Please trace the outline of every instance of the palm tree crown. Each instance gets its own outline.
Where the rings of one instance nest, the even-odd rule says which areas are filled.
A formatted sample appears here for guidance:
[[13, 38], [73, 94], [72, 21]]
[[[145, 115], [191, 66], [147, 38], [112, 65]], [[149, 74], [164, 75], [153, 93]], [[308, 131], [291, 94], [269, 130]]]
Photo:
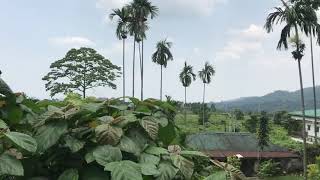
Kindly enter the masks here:
[[211, 78], [215, 73], [214, 67], [207, 62], [206, 61], [205, 66], [200, 72], [199, 70], [199, 75], [200, 79], [204, 82], [202, 83], [209, 84], [211, 82]]
[[130, 19], [130, 12], [128, 8], [126, 7], [124, 7], [120, 9], [113, 9], [111, 15], [110, 13], [109, 17], [112, 21], [114, 17], [117, 16], [118, 18], [118, 22], [116, 31], [116, 35], [121, 41], [121, 39], [125, 39], [127, 38], [128, 30], [128, 23]]
[[127, 7], [129, 9], [131, 18], [130, 19], [130, 23], [129, 21], [128, 27], [130, 35], [135, 37], [138, 42], [146, 38], [146, 34], [145, 33], [149, 28], [147, 22], [148, 17], [150, 16], [151, 20], [152, 19], [158, 15], [158, 11], [159, 11], [157, 7], [152, 5], [152, 3], [147, 0], [134, 0], [134, 1], [130, 3]]
[[310, 35], [317, 36], [319, 41], [320, 30], [320, 26], [317, 21], [317, 15], [315, 10], [309, 4], [298, 1], [292, 2], [288, 4], [282, 0], [284, 7], [275, 7], [275, 11], [269, 14], [266, 21], [265, 26], [264, 26], [268, 33], [273, 31], [273, 26], [282, 23], [286, 23], [284, 27], [281, 32], [280, 40], [279, 40], [277, 48], [280, 49], [284, 47], [286, 50], [288, 47], [288, 38], [290, 38], [292, 29], [299, 30], [308, 36]]
[[163, 40], [159, 42], [158, 42], [156, 46], [156, 51], [152, 56], [152, 60], [153, 62], [165, 67], [167, 67], [167, 63], [169, 60], [173, 60], [173, 56], [170, 50], [172, 43], [167, 41], [168, 40]]
[[182, 71], [179, 76], [181, 82], [184, 87], [186, 87], [190, 86], [191, 83], [196, 79], [196, 75], [193, 72], [193, 67], [191, 65], [187, 65], [186, 61], [185, 64], [185, 65], [183, 69], [182, 70]]

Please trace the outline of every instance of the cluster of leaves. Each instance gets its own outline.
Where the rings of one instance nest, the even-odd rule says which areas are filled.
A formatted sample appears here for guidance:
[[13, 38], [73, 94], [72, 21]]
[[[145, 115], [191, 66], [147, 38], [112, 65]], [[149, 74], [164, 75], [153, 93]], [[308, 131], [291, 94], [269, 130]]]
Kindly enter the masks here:
[[156, 179], [160, 180], [179, 179], [191, 179], [197, 177], [197, 161], [193, 160], [208, 157], [198, 151], [188, 151], [177, 145], [170, 145], [176, 137], [176, 128], [174, 124], [175, 108], [168, 103], [150, 99], [143, 101], [130, 97], [130, 103], [124, 104], [117, 99], [102, 101], [91, 99], [82, 100], [74, 95], [70, 95], [63, 103], [59, 104], [65, 106], [54, 106], [44, 102], [45, 106], [40, 106], [41, 102], [36, 102], [26, 99], [21, 96], [12, 96], [14, 100], [8, 101], [5, 96], [1, 107], [0, 126], [0, 179], [20, 179], [31, 179], [35, 178], [44, 180], [51, 179], [65, 180], [92, 179], [112, 179], [116, 180], [133, 179]]
[[246, 119], [244, 123], [243, 124], [243, 125], [246, 129], [248, 131], [251, 133], [256, 133], [259, 120], [258, 117], [258, 115], [253, 114], [249, 116], [251, 117], [247, 119]]
[[280, 163], [274, 162], [271, 160], [266, 161], [262, 162], [259, 168], [258, 173], [259, 177], [273, 177], [279, 175], [281, 175], [282, 171], [281, 173]]
[[26, 100], [22, 94], [14, 94], [4, 81], [0, 78], [0, 179], [2, 178], [6, 179], [6, 175], [11, 175], [20, 176], [24, 175], [24, 171], [22, 161], [25, 158], [30, 157], [36, 152], [37, 148], [37, 143], [35, 139], [31, 136], [28, 130], [31, 126], [27, 126], [28, 123], [35, 115], [28, 106], [33, 102], [30, 100]]
[[313, 180], [320, 180], [320, 156], [316, 158], [316, 160], [315, 164], [312, 164], [308, 166], [308, 178], [312, 179]]

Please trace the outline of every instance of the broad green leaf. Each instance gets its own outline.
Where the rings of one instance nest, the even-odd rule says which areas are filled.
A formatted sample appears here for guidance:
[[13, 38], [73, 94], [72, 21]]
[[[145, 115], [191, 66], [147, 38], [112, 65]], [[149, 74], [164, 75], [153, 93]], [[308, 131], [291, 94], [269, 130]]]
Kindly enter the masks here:
[[105, 170], [110, 171], [111, 169], [111, 174], [112, 180], [143, 180], [141, 172], [141, 167], [136, 163], [132, 161], [122, 161], [118, 162], [115, 162], [108, 165], [107, 164]]
[[165, 115], [161, 112], [160, 111], [156, 113], [153, 115], [155, 117], [155, 121], [159, 123], [162, 127], [166, 127], [168, 124], [168, 120]]
[[162, 161], [164, 162], [160, 162], [159, 167], [160, 175], [156, 177], [156, 180], [169, 180], [173, 179], [176, 175], [178, 171], [178, 169], [174, 167], [171, 163], [167, 161]]
[[158, 165], [160, 161], [160, 157], [155, 155], [144, 153], [143, 152], [140, 156], [139, 162], [141, 163], [152, 164], [157, 166]]
[[81, 109], [78, 107], [73, 107], [64, 112], [64, 118], [66, 119], [70, 119], [75, 117], [79, 114], [81, 113]]
[[191, 161], [179, 155], [173, 154], [171, 154], [170, 157], [175, 167], [177, 167], [181, 172], [184, 175], [185, 179], [191, 179], [192, 175], [193, 175], [194, 167], [194, 163]]
[[69, 170], [65, 170], [59, 177], [58, 180], [78, 180], [79, 178], [78, 170], [76, 169], [67, 169]]
[[85, 110], [87, 110], [94, 113], [96, 112], [103, 107], [103, 103], [88, 103], [81, 106], [81, 108]]
[[7, 132], [3, 135], [5, 135], [5, 137], [16, 145], [16, 147], [18, 147], [30, 152], [36, 152], [37, 148], [37, 143], [35, 139], [30, 136], [29, 135], [17, 132]]
[[140, 102], [140, 100], [136, 98], [131, 97], [129, 98], [131, 102], [135, 105], [138, 105]]
[[163, 142], [165, 146], [171, 145], [169, 144], [173, 142], [172, 141], [176, 138], [176, 133], [174, 125], [171, 123], [167, 123], [169, 124], [165, 127], [160, 127], [159, 130], [158, 135], [158, 139]]
[[137, 150], [137, 151], [142, 152], [148, 145], [148, 144], [152, 143], [151, 141], [142, 129], [136, 128], [132, 128], [126, 131], [126, 136], [132, 140], [136, 145], [138, 149]]
[[119, 146], [120, 149], [125, 152], [131, 153], [137, 156], [139, 156], [142, 150], [137, 143], [129, 138], [130, 137], [123, 136], [121, 139]]
[[57, 122], [52, 122], [38, 128], [35, 138], [37, 142], [38, 146], [38, 152], [43, 152], [47, 150], [49, 148], [57, 143], [61, 136], [67, 132], [67, 123], [64, 121], [55, 121]]
[[93, 156], [97, 163], [103, 166], [111, 162], [117, 161], [121, 161], [122, 159], [122, 155], [120, 149], [116, 147], [113, 147], [109, 145], [105, 145], [103, 146], [99, 146], [94, 149], [92, 153], [93, 153]]
[[16, 124], [20, 122], [23, 116], [23, 113], [21, 109], [17, 106], [10, 106], [10, 108], [9, 106], [7, 110], [8, 112], [8, 119], [10, 123], [8, 124]]
[[197, 156], [201, 157], [208, 158], [208, 156], [201, 152], [197, 151], [181, 151], [180, 154], [184, 156]]
[[138, 121], [138, 120], [135, 116], [134, 114], [128, 114], [128, 115], [117, 117], [119, 118], [114, 119], [111, 123], [112, 124], [122, 128], [126, 127], [129, 123], [132, 123]]
[[151, 146], [149, 147], [144, 151], [149, 154], [157, 155], [157, 156], [165, 154], [169, 154], [168, 150], [160, 147]]
[[117, 162], [111, 162], [105, 165], [104, 170], [106, 171], [110, 171], [111, 172], [119, 165], [120, 161], [115, 161]]
[[109, 123], [115, 119], [111, 116], [102, 116], [104, 117], [100, 117], [97, 119], [103, 123]]
[[6, 96], [9, 96], [13, 94], [12, 90], [10, 88], [3, 79], [0, 78], [0, 94], [2, 94]]
[[52, 105], [49, 105], [47, 109], [48, 109], [49, 112], [60, 112], [62, 115], [63, 113], [60, 108], [57, 107]]
[[8, 127], [6, 123], [2, 120], [0, 118], [0, 129], [7, 129]]
[[150, 118], [144, 117], [146, 118], [143, 118], [140, 122], [141, 125], [152, 139], [154, 140], [157, 139], [158, 135], [159, 126], [157, 122], [154, 121], [149, 119]]
[[66, 145], [71, 151], [72, 152], [74, 153], [77, 152], [84, 147], [85, 143], [84, 141], [81, 141], [73, 137], [68, 135], [69, 136], [67, 136], [64, 138]]
[[147, 175], [148, 176], [153, 175], [151, 176], [156, 176], [160, 175], [160, 171], [158, 170], [156, 165], [152, 164], [145, 163], [141, 163], [140, 165], [141, 167], [141, 171], [143, 175]]
[[85, 158], [85, 159], [88, 164], [94, 161], [95, 161], [95, 157], [93, 155], [93, 150], [90, 150], [90, 151], [86, 153]]
[[213, 174], [203, 179], [204, 180], [217, 180], [217, 175], [215, 174]]
[[14, 157], [9, 155], [5, 153], [0, 156], [0, 176], [3, 175], [24, 176], [24, 170], [22, 165], [21, 162]]
[[108, 105], [108, 107], [113, 108], [120, 111], [124, 111], [127, 110], [128, 107], [125, 105]]
[[168, 124], [168, 119], [164, 117], [160, 117], [160, 118], [156, 120], [162, 127], [166, 127]]
[[123, 134], [123, 132], [121, 128], [115, 127], [108, 124], [103, 124], [98, 126], [97, 126], [95, 130], [96, 134], [97, 140], [100, 144], [106, 145], [110, 144], [111, 145], [116, 145], [119, 143], [120, 139]]

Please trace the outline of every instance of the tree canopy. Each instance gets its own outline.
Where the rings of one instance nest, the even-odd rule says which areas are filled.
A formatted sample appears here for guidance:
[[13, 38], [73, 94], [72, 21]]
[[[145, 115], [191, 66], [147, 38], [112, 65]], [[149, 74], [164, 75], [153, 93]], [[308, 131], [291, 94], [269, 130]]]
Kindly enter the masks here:
[[77, 91], [82, 93], [84, 98], [86, 95], [86, 90], [97, 87], [102, 86], [107, 86], [116, 89], [117, 85], [114, 82], [118, 76], [119, 77], [121, 68], [113, 64], [107, 59], [101, 55], [97, 53], [94, 49], [88, 48], [84, 48], [77, 49], [71, 49], [65, 56], [65, 57], [52, 63], [50, 67], [51, 71], [47, 75], [43, 77], [43, 80], [47, 82], [45, 86], [47, 91], [50, 91], [51, 96], [57, 95], [55, 94], [72, 92]]

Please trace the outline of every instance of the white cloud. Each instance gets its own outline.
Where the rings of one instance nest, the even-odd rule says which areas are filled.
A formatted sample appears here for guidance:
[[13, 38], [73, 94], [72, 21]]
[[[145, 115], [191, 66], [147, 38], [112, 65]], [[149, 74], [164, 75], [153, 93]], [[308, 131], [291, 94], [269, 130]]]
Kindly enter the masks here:
[[242, 55], [254, 54], [258, 54], [263, 52], [263, 42], [265, 39], [267, 35], [263, 28], [262, 27], [257, 25], [251, 24], [248, 28], [239, 30], [233, 30], [229, 31], [232, 36], [232, 37], [222, 49], [221, 51], [217, 53], [218, 57], [221, 58], [225, 59], [226, 58], [237, 59], [241, 58]]
[[59, 37], [49, 38], [49, 42], [52, 44], [62, 46], [80, 47], [83, 46], [95, 46], [95, 43], [89, 39], [84, 37], [74, 36], [68, 36], [66, 37]]

